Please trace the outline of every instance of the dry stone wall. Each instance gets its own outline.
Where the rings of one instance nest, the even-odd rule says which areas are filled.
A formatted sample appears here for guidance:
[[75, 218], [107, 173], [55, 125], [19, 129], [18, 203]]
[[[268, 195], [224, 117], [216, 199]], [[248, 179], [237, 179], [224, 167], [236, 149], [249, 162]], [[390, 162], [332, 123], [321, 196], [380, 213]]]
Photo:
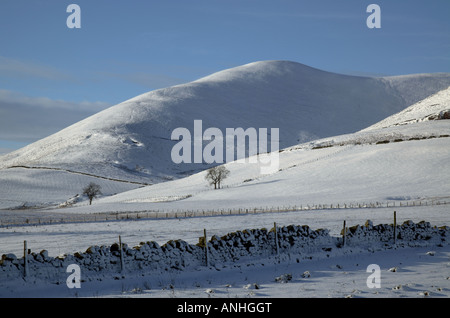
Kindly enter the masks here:
[[[161, 246], [155, 242], [141, 242], [138, 246], [130, 247], [126, 244], [122, 244], [122, 254], [118, 243], [114, 243], [110, 246], [91, 246], [84, 252], [52, 257], [44, 250], [38, 253], [32, 252], [27, 255], [26, 279], [42, 279], [59, 284], [66, 281], [68, 274], [65, 269], [72, 264], [79, 265], [83, 275], [83, 279], [120, 278], [124, 273], [141, 271], [146, 273], [190, 269], [206, 266], [222, 266], [286, 255], [294, 256], [299, 260], [318, 253], [331, 254], [344, 248], [360, 247], [365, 248], [393, 248], [394, 226], [386, 224], [374, 225], [368, 220], [364, 225], [357, 225], [348, 228], [345, 233], [345, 246], [343, 246], [343, 238], [330, 236], [328, 229], [313, 230], [308, 226], [291, 225], [269, 229], [251, 229], [230, 233], [221, 237], [214, 236], [208, 241], [206, 250], [204, 238], [200, 238], [198, 244], [190, 244], [182, 240], [172, 240]], [[413, 223], [411, 220], [395, 227], [397, 247], [410, 246], [426, 246], [435, 245], [442, 246], [448, 244], [450, 236], [450, 227], [434, 227], [428, 222]], [[13, 254], [3, 254], [0, 263], [0, 282], [25, 277], [24, 257], [20, 258]]]

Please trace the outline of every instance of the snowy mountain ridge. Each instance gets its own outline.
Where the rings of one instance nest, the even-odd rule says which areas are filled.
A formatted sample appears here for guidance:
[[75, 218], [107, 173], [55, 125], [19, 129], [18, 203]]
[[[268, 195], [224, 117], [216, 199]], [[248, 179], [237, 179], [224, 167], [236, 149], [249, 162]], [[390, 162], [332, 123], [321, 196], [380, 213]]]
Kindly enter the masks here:
[[[109, 108], [33, 144], [1, 157], [0, 169], [13, 166], [38, 166], [68, 169], [96, 175], [146, 183], [153, 183], [181, 177], [206, 169], [206, 164], [174, 164], [171, 159], [170, 152], [175, 142], [171, 140], [171, 132], [178, 127], [185, 127], [192, 130], [194, 120], [202, 119], [204, 127], [217, 127], [223, 131], [230, 127], [280, 128], [280, 149], [319, 138], [354, 132], [365, 128], [407, 107], [411, 98], [416, 102], [450, 85], [450, 74], [426, 74], [384, 78], [370, 78], [341, 75], [318, 70], [298, 63], [285, 61], [262, 61], [219, 72], [193, 82], [146, 93]], [[415, 96], [406, 98], [412, 90]]]

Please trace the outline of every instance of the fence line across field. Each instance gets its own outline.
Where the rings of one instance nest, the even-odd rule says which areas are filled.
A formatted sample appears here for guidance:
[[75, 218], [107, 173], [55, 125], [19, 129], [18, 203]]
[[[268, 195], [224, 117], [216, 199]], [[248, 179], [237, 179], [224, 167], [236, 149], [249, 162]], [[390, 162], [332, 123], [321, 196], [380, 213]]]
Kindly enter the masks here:
[[447, 205], [450, 201], [439, 201], [431, 200], [429, 201], [414, 201], [406, 202], [364, 203], [314, 204], [287, 206], [241, 208], [215, 209], [180, 210], [174, 211], [156, 210], [152, 210], [121, 212], [107, 212], [87, 214], [78, 214], [74, 215], [61, 213], [58, 217], [51, 215], [47, 216], [43, 213], [41, 217], [26, 218], [9, 220], [0, 218], [0, 227], [31, 225], [42, 225], [72, 223], [93, 222], [101, 222], [125, 220], [156, 219], [184, 218], [195, 217], [254, 214], [263, 213], [277, 213], [301, 211], [326, 210], [335, 209], [360, 209], [417, 207], [424, 206]]

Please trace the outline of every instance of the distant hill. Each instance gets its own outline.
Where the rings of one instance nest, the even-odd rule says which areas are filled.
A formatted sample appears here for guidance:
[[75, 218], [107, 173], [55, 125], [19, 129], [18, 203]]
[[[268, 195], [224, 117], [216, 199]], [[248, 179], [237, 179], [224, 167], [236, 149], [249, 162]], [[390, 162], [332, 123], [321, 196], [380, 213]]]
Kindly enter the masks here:
[[397, 113], [365, 129], [366, 130], [402, 125], [424, 121], [446, 119], [450, 119], [450, 85], [448, 88], [438, 92], [417, 103], [416, 103]]

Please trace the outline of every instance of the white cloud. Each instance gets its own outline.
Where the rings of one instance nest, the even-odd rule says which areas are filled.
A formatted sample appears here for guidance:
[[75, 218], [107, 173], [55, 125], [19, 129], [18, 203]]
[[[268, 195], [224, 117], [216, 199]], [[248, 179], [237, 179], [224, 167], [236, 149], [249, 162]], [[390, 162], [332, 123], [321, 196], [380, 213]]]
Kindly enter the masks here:
[[61, 100], [57, 100], [51, 99], [47, 97], [31, 97], [15, 92], [8, 90], [4, 90], [0, 89], [0, 109], [2, 109], [2, 104], [16, 104], [20, 106], [25, 107], [23, 106], [32, 107], [38, 109], [62, 109], [76, 111], [80, 111], [97, 112], [106, 108], [110, 106], [110, 104], [103, 102], [88, 102], [90, 101], [74, 102]]
[[54, 80], [68, 80], [72, 79], [70, 76], [54, 68], [49, 66], [43, 65], [33, 62], [16, 59], [0, 56], [0, 72], [4, 77], [7, 76], [22, 78], [27, 78], [31, 77], [38, 78]]
[[109, 76], [121, 79], [121, 80], [125, 80], [132, 83], [137, 84], [150, 89], [154, 89], [163, 88], [180, 84], [187, 82], [182, 79], [162, 74], [155, 74], [140, 72], [134, 72], [132, 73], [126, 73], [120, 74], [114, 73], [110, 73]]
[[8, 153], [13, 151], [14, 150], [16, 149], [8, 148], [4, 148], [0, 147], [0, 156]]
[[32, 97], [7, 90], [0, 90], [0, 140], [15, 142], [33, 142], [56, 132], [110, 106], [107, 102], [92, 102], [86, 101], [80, 102], [76, 102], [60, 100], [55, 100], [45, 97]]

